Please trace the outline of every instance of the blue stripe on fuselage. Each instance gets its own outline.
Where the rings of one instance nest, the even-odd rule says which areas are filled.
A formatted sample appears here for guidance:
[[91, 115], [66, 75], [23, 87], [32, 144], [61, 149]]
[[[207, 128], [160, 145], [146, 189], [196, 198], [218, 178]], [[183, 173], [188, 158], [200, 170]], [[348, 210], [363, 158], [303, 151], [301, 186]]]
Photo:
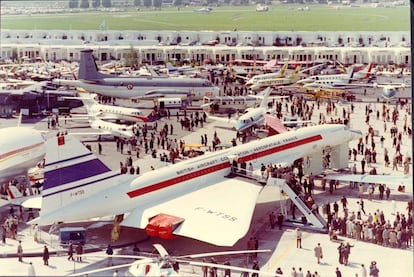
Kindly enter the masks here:
[[43, 198], [51, 196], [57, 194], [65, 192], [71, 190], [79, 189], [79, 188], [94, 184], [99, 182], [107, 180], [113, 178], [115, 178], [121, 175], [121, 172], [117, 173], [113, 172], [115, 173], [109, 176], [108, 176], [84, 183], [80, 184], [76, 186], [69, 187], [65, 189], [59, 190], [52, 193], [45, 193], [45, 190], [42, 191], [42, 196]]
[[44, 190], [56, 187], [69, 183], [91, 177], [110, 171], [110, 169], [98, 159], [96, 158], [94, 159], [60, 168], [45, 171], [45, 175], [44, 176], [45, 180], [44, 185]]
[[67, 159], [61, 160], [56, 161], [52, 163], [46, 163], [45, 165], [46, 167], [51, 166], [58, 164], [67, 162], [73, 160], [74, 160], [85, 157], [92, 155], [94, 155], [90, 152], [82, 155], [75, 156]]

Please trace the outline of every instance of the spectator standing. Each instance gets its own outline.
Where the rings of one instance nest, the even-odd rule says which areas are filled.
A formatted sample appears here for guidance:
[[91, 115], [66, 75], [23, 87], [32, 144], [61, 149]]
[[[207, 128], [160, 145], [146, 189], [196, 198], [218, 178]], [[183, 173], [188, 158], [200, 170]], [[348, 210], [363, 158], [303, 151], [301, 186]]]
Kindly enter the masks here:
[[17, 252], [18, 260], [19, 262], [23, 262], [22, 258], [23, 256], [23, 249], [21, 243], [21, 242], [20, 240], [17, 248]]
[[109, 243], [107, 247], [106, 253], [109, 257], [108, 258], [108, 266], [112, 266], [113, 265], [112, 261], [113, 249], [111, 245]]
[[322, 248], [319, 242], [315, 248], [314, 247], [314, 252], [315, 256], [317, 259], [317, 263], [320, 264], [320, 261], [323, 257], [323, 253]]
[[296, 228], [296, 232], [297, 244], [297, 248], [302, 248], [302, 242], [301, 244], [302, 238], [302, 231], [298, 228]]

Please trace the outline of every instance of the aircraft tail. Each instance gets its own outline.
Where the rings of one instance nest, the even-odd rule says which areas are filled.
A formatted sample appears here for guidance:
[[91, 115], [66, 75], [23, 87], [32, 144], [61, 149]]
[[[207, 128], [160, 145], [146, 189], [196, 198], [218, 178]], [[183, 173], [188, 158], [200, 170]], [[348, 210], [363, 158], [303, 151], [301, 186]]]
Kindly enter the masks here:
[[167, 72], [168, 74], [177, 72], [177, 69], [173, 66], [171, 62], [167, 62], [166, 66], [167, 70]]
[[284, 77], [285, 77], [286, 73], [286, 71], [288, 67], [289, 62], [287, 60], [283, 66], [282, 65], [281, 71], [280, 69], [281, 75], [279, 76]]
[[349, 75], [348, 82], [349, 84], [352, 83], [355, 72], [355, 70], [352, 66], [351, 71]]
[[373, 63], [371, 62], [360, 72], [364, 74], [365, 75], [361, 78], [366, 79], [367, 79], [371, 77], [373, 65]]
[[268, 99], [270, 94], [272, 90], [272, 88], [271, 87], [267, 87], [261, 94], [263, 95], [263, 98], [260, 105], [261, 108], [267, 108], [268, 104]]
[[78, 79], [81, 80], [98, 80], [108, 76], [107, 75], [100, 73], [96, 64], [95, 60], [93, 56], [93, 50], [91, 49], [85, 49], [87, 50], [82, 50], [80, 54], [80, 61], [78, 75]]
[[[46, 141], [46, 152], [44, 176], [44, 181], [42, 193], [42, 202], [40, 218], [47, 221], [48, 215], [54, 212], [58, 212], [68, 204], [87, 198], [91, 195], [109, 187], [117, 184], [117, 181], [113, 179], [120, 176], [120, 172], [113, 171], [109, 168], [101, 161], [86, 147], [77, 139], [73, 136], [69, 135], [59, 135], [56, 137], [52, 137]], [[52, 223], [57, 221], [53, 216]], [[38, 223], [35, 221], [31, 223]]]
[[290, 81], [295, 82], [299, 79], [299, 74], [301, 69], [301, 65], [297, 65], [295, 69], [291, 76], [289, 77]]
[[16, 186], [12, 185], [8, 185], [6, 189], [7, 195], [8, 200], [12, 202], [14, 200], [23, 197], [22, 193], [18, 190]]

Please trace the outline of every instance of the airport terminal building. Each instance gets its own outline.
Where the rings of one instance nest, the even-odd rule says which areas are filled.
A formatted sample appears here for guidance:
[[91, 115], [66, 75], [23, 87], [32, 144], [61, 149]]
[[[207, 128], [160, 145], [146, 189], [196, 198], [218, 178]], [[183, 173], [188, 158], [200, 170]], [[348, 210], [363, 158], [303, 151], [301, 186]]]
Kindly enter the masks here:
[[100, 61], [123, 60], [132, 50], [136, 52], [139, 63], [155, 64], [166, 61], [189, 62], [200, 64], [208, 62], [217, 63], [226, 63], [237, 59], [260, 60], [293, 60], [303, 62], [311, 62], [322, 59], [337, 60], [346, 65], [352, 64], [373, 62], [380, 65], [394, 64], [404, 66], [411, 66], [411, 48], [409, 31], [391, 32], [337, 32], [277, 31], [273, 32], [267, 31], [254, 32], [250, 31], [204, 31], [200, 32], [190, 31], [112, 31], [106, 30], [96, 31], [70, 30], [66, 31], [58, 30], [2, 30], [1, 34], [0, 55], [1, 59], [15, 59], [24, 57], [32, 60], [39, 59], [50, 61], [79, 61], [80, 51], [86, 48], [93, 48], [95, 57]]

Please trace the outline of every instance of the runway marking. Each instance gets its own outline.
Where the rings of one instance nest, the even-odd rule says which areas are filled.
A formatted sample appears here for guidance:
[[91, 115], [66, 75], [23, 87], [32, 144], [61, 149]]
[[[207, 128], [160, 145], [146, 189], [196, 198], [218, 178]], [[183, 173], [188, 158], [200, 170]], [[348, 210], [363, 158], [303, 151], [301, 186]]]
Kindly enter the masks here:
[[[293, 238], [286, 248], [285, 248], [281, 254], [282, 255], [278, 255], [274, 261], [272, 261], [275, 254], [275, 252], [273, 252], [273, 254], [269, 260], [273, 262], [269, 263], [268, 262], [268, 266], [269, 270], [271, 270], [275, 271], [277, 267], [277, 264], [281, 264], [280, 263], [287, 255], [292, 249], [295, 246], [296, 242], [296, 236], [294, 230], [292, 232], [293, 234]], [[306, 235], [306, 234], [302, 232], [302, 243], [304, 239], [304, 238]]]

